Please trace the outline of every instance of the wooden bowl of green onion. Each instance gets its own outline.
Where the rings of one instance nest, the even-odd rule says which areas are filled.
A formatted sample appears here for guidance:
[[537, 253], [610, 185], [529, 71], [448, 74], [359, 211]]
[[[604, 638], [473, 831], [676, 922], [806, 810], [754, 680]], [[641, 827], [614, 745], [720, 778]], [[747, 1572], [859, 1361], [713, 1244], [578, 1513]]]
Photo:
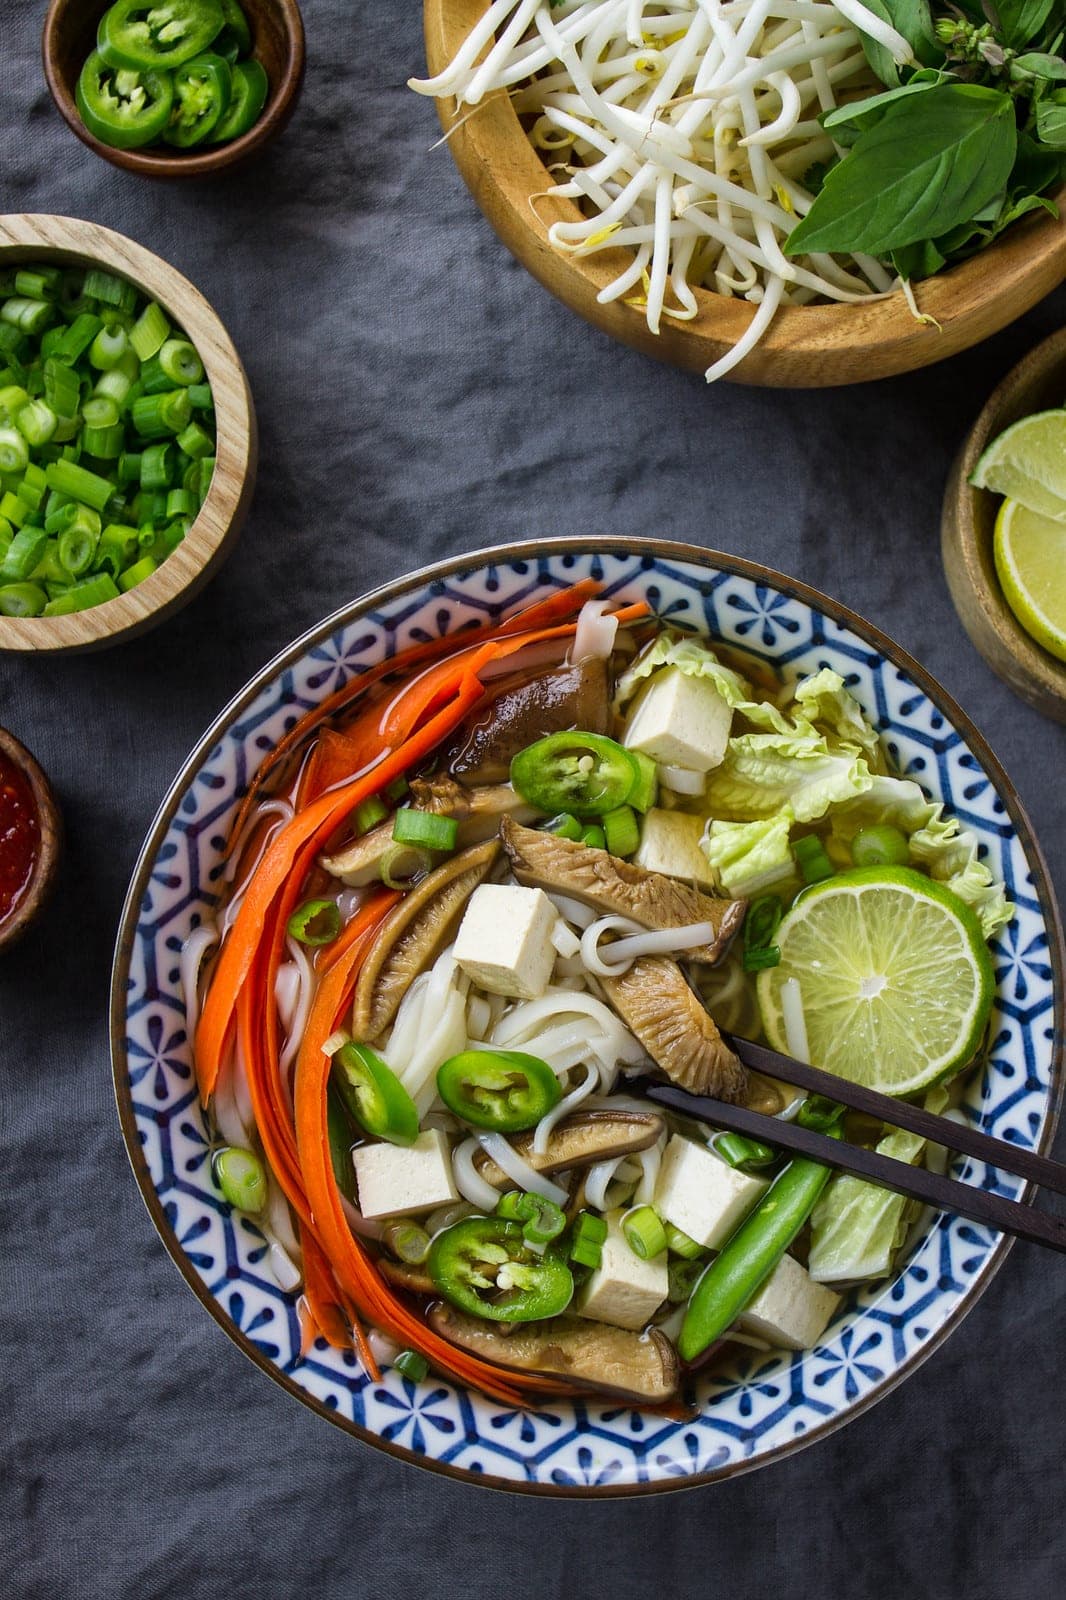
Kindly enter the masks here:
[[257, 428], [251, 395], [240, 357], [219, 318], [194, 286], [160, 258], [117, 232], [77, 219], [47, 215], [0, 215], [0, 650], [56, 652], [98, 649], [147, 630], [187, 603], [213, 574], [236, 538], [252, 499], [257, 465]]
[[[1029, 309], [1066, 276], [1066, 220], [1042, 205], [1066, 200], [1053, 144], [1039, 147], [1040, 176], [1022, 173], [1021, 153], [1036, 148], [1016, 106], [1053, 141], [1060, 137], [1057, 100], [1061, 42], [1046, 5], [1015, 20], [1048, 76], [1037, 88], [998, 79], [996, 89], [969, 83], [979, 70], [965, 56], [990, 43], [945, 0], [935, 0], [934, 14], [963, 44], [905, 39], [874, 0], [840, 0], [803, 18], [785, 18], [742, 0], [721, 16], [695, 6], [681, 13], [497, 0], [424, 0], [428, 73], [408, 86], [436, 99], [449, 150], [474, 198], [505, 245], [540, 283], [587, 321], [648, 356], [719, 379], [777, 387], [818, 387], [863, 382], [921, 368], [977, 344]], [[900, 89], [899, 69], [913, 73], [928, 46], [943, 70]], [[944, 180], [963, 151], [969, 185], [949, 192]], [[904, 7], [890, 7], [895, 25], [912, 31], [920, 25]], [[983, 122], [979, 139], [967, 142], [976, 96]], [[875, 77], [867, 35], [884, 39]], [[869, 104], [895, 79], [894, 105]], [[831, 105], [838, 121], [823, 128], [820, 114]], [[966, 255], [978, 235], [995, 240]]]

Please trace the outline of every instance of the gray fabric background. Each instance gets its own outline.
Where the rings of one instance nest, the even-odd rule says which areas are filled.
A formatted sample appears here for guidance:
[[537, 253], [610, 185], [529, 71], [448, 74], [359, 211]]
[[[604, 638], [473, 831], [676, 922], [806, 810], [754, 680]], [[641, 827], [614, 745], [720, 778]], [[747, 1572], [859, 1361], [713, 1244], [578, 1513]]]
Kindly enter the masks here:
[[841, 1433], [783, 1464], [716, 1488], [640, 1502], [588, 1505], [497, 1496], [400, 1465], [334, 1430], [255, 1372], [196, 1303], [159, 1245], [127, 1167], [110, 1092], [106, 1008], [113, 931], [138, 847], [170, 778], [210, 718], [278, 648], [344, 599], [426, 561], [509, 537], [594, 531], [662, 534], [737, 552], [794, 573], [863, 612], [921, 658], [973, 715], [1013, 775], [1063, 890], [1066, 886], [1065, 735], [1012, 697], [976, 656], [953, 613], [938, 561], [938, 508], [950, 456], [990, 387], [1066, 313], [1064, 291], [980, 349], [913, 377], [832, 393], [715, 389], [612, 345], [557, 305], [512, 262], [479, 216], [436, 137], [433, 109], [403, 88], [422, 58], [417, 0], [307, 0], [310, 65], [301, 107], [286, 136], [255, 166], [211, 185], [155, 186], [100, 163], [59, 122], [38, 69], [42, 0], [4, 0], [0, 8], [0, 210], [74, 213], [122, 229], [183, 269], [217, 307], [247, 362], [263, 435], [258, 495], [242, 541], [224, 572], [190, 608], [142, 641], [90, 658], [0, 661], [0, 719], [35, 749], [57, 782], [70, 830], [63, 885], [44, 924], [0, 968], [0, 1416], [0, 1593], [16, 1600], [212, 1600], [216, 1597], [597, 1595], [807, 1596], [1038, 1600], [1063, 1593], [1062, 1309], [1066, 1263], [1018, 1246], [974, 1314], [911, 1381]]

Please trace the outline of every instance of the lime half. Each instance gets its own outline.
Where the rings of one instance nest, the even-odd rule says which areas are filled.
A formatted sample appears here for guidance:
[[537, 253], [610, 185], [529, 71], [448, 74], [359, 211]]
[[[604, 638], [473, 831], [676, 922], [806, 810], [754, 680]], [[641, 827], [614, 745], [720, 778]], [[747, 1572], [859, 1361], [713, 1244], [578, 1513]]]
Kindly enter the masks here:
[[1060, 659], [1066, 660], [1066, 523], [1054, 521], [1011, 500], [1004, 500], [997, 518], [994, 540], [995, 565], [1004, 596], [1021, 625], [1039, 645]]
[[1001, 433], [983, 452], [969, 480], [973, 485], [1012, 498], [1031, 510], [1066, 524], [1066, 408], [1034, 414], [1022, 419]]
[[758, 976], [758, 999], [768, 1040], [776, 1049], [789, 1050], [781, 998], [785, 980], [798, 979], [812, 1065], [894, 1097], [912, 1095], [957, 1071], [976, 1054], [988, 1021], [995, 986], [992, 962], [975, 914], [948, 889], [910, 868], [862, 868], [835, 877], [806, 891], [781, 922], [777, 937], [782, 962]]

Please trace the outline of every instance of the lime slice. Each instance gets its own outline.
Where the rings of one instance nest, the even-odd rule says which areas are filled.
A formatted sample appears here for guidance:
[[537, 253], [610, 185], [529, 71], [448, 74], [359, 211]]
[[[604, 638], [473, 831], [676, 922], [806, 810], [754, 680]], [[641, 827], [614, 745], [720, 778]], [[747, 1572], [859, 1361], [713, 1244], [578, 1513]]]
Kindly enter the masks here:
[[805, 891], [780, 924], [776, 940], [781, 952], [780, 964], [759, 974], [758, 997], [767, 1039], [776, 1049], [789, 1050], [782, 1005], [782, 988], [787, 979], [798, 979], [812, 1064], [888, 1095], [909, 1096], [954, 1073], [974, 1057], [985, 1031], [993, 999], [994, 975], [990, 956], [974, 912], [945, 887], [910, 868], [869, 868], [843, 873]]
[[1031, 510], [1060, 522], [1066, 522], [1066, 408], [1027, 416], [1004, 431], [986, 448], [970, 478], [971, 485], [1013, 498]]
[[1054, 521], [1010, 499], [1003, 501], [996, 522], [994, 544], [995, 565], [1004, 596], [1021, 625], [1042, 647], [1060, 659], [1066, 660], [1066, 523]]

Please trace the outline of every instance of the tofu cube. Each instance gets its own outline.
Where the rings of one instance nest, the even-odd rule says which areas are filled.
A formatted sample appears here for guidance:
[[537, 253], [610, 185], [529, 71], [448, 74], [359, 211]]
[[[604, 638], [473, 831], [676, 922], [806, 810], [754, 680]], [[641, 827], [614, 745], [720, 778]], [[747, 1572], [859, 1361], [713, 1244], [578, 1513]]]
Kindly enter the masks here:
[[768, 1186], [766, 1180], [743, 1173], [730, 1166], [708, 1149], [676, 1133], [668, 1143], [662, 1159], [653, 1202], [659, 1214], [704, 1247], [718, 1249], [758, 1201]]
[[601, 1265], [592, 1272], [575, 1306], [579, 1314], [589, 1319], [632, 1330], [643, 1329], [668, 1295], [667, 1254], [665, 1250], [655, 1259], [643, 1260], [634, 1253], [621, 1230], [621, 1212], [608, 1214], [608, 1234], [603, 1244]]
[[716, 887], [715, 874], [699, 844], [706, 825], [704, 817], [683, 812], [651, 808], [644, 817], [639, 847], [632, 859], [634, 863], [648, 871], [659, 873], [712, 889]]
[[352, 1155], [356, 1174], [360, 1212], [367, 1218], [402, 1216], [428, 1211], [458, 1200], [460, 1196], [454, 1184], [447, 1140], [439, 1129], [427, 1129], [411, 1146], [403, 1147], [383, 1142], [356, 1147]]
[[659, 764], [681, 767], [699, 773], [705, 773], [721, 764], [725, 754], [732, 720], [732, 711], [711, 680], [685, 674], [678, 667], [667, 667], [654, 675], [629, 718], [623, 741], [627, 747], [641, 751]]
[[741, 1330], [764, 1339], [772, 1345], [797, 1350], [811, 1349], [822, 1336], [840, 1301], [840, 1296], [813, 1280], [799, 1262], [786, 1254], [739, 1318]]
[[558, 913], [543, 890], [509, 885], [483, 884], [475, 889], [467, 904], [454, 946], [455, 961], [474, 983], [491, 993], [526, 1000], [540, 997], [549, 985], [556, 955], [553, 933]]

